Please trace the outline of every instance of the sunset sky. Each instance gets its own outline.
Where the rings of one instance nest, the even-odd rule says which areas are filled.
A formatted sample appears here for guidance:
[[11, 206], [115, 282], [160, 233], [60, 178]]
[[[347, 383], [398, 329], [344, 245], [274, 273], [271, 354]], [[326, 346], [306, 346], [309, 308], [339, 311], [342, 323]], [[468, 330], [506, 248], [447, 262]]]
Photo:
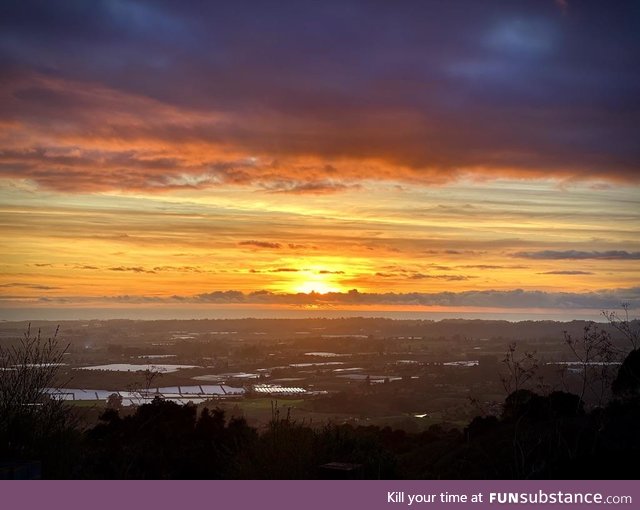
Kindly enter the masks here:
[[378, 1], [206, 2], [124, 1], [57, 2], [29, 1], [1, 2], [0, 18], [0, 318], [38, 317], [47, 309], [109, 308], [115, 318], [123, 310], [227, 309], [234, 308], [281, 310], [390, 310], [449, 311], [460, 316], [477, 311], [546, 311], [555, 317], [571, 318], [628, 305], [640, 309], [640, 3], [629, 1]]

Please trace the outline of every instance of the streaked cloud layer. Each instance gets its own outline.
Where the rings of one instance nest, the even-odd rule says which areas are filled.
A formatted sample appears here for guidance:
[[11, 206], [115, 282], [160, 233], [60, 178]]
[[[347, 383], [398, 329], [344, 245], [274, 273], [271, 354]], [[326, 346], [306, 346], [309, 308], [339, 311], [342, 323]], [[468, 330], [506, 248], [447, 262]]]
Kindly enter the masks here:
[[640, 252], [631, 252], [619, 250], [613, 250], [601, 252], [597, 251], [584, 251], [570, 250], [564, 251], [545, 250], [534, 252], [519, 252], [513, 255], [516, 257], [535, 259], [562, 260], [570, 259], [577, 260], [591, 259], [602, 260], [640, 260]]
[[562, 10], [553, 2], [422, 2], [418, 3], [316, 2], [239, 2], [227, 3], [129, 1], [55, 4], [50, 2], [5, 2], [0, 37], [2, 174], [29, 179], [45, 187], [67, 191], [130, 189], [152, 191], [253, 183], [275, 192], [320, 193], [340, 190], [366, 178], [442, 183], [463, 175], [638, 181], [639, 148], [637, 142], [639, 73], [637, 67], [639, 13], [633, 2], [581, 2]]
[[56, 3], [30, 0], [3, 3], [0, 9], [0, 228], [5, 246], [0, 257], [0, 296], [8, 306], [55, 302], [131, 302], [209, 302], [203, 296], [237, 297], [244, 304], [347, 306], [354, 299], [359, 306], [456, 306], [577, 308], [603, 307], [624, 298], [636, 303], [640, 249], [640, 150], [637, 133], [640, 124], [639, 9], [635, 2], [368, 2], [175, 2], [132, 0]]

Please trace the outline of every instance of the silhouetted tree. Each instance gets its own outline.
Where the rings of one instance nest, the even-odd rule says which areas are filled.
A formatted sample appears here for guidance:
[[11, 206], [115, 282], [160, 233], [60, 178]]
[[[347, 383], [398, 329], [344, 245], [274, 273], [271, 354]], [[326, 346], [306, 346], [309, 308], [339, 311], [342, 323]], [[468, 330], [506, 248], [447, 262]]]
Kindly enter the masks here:
[[67, 347], [59, 346], [57, 329], [52, 338], [42, 338], [40, 330], [34, 335], [29, 327], [18, 342], [9, 346], [0, 346], [0, 458], [6, 461], [31, 460], [42, 460], [43, 475], [66, 472], [73, 463], [71, 457], [74, 452], [69, 446], [77, 437], [74, 418], [70, 410], [56, 392], [56, 378]]
[[573, 338], [568, 332], [564, 332], [565, 343], [569, 347], [581, 369], [580, 375], [581, 383], [579, 396], [582, 401], [589, 391], [597, 406], [601, 406], [606, 399], [611, 383], [612, 376], [610, 364], [616, 359], [616, 352], [608, 332], [592, 321], [584, 327], [583, 336], [579, 339]]
[[623, 312], [622, 316], [614, 311], [603, 311], [603, 314], [614, 328], [630, 343], [632, 350], [640, 349], [640, 329], [634, 326], [629, 317], [629, 305], [625, 303], [622, 306]]
[[637, 321], [635, 324], [629, 320], [629, 309], [628, 305], [623, 305], [624, 315], [622, 318], [614, 312], [603, 312], [608, 319], [611, 325], [629, 341], [633, 349], [632, 351], [628, 353], [619, 370], [616, 378], [613, 384], [613, 391], [616, 396], [620, 398], [634, 398], [640, 396], [640, 330], [637, 326]]
[[538, 360], [534, 352], [524, 352], [521, 356], [517, 351], [517, 344], [513, 342], [508, 345], [508, 348], [502, 363], [505, 369], [500, 375], [501, 381], [507, 393], [516, 392], [524, 387], [535, 375], [538, 369]]

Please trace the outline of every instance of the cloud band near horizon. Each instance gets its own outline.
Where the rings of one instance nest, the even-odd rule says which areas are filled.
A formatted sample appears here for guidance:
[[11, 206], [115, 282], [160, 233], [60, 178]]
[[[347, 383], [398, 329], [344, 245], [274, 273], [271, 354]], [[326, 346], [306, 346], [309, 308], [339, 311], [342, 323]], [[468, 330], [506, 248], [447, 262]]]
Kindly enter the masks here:
[[[75, 296], [42, 297], [35, 299], [37, 303], [63, 304], [68, 306], [99, 303], [136, 305], [153, 304], [249, 305], [315, 306], [339, 308], [341, 306], [364, 306], [369, 307], [384, 306], [453, 307], [519, 309], [544, 309], [575, 310], [579, 309], [612, 310], [620, 309], [624, 305], [628, 305], [631, 310], [640, 309], [640, 287], [621, 289], [605, 289], [597, 291], [581, 293], [573, 292], [549, 292], [523, 289], [425, 293], [416, 292], [408, 293], [370, 293], [360, 292], [354, 289], [348, 292], [310, 293], [276, 293], [268, 291], [243, 292], [234, 290], [216, 291], [189, 296], [176, 295], [168, 297], [126, 295], [122, 296], [84, 297]], [[6, 296], [3, 301], [11, 301], [12, 297]]]

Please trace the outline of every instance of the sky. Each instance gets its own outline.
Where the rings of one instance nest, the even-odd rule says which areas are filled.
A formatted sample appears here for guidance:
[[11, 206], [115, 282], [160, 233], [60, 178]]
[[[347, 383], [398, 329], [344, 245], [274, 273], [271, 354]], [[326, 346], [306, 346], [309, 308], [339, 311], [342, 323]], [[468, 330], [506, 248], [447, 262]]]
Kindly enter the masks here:
[[0, 319], [45, 316], [48, 310], [110, 310], [113, 317], [156, 308], [169, 315], [177, 310], [266, 310], [275, 317], [289, 311], [419, 311], [460, 315], [522, 311], [571, 318], [628, 305], [640, 309], [640, 3], [629, 1], [348, 1], [81, 1], [57, 2], [25, 0], [1, 2], [0, 20]]

